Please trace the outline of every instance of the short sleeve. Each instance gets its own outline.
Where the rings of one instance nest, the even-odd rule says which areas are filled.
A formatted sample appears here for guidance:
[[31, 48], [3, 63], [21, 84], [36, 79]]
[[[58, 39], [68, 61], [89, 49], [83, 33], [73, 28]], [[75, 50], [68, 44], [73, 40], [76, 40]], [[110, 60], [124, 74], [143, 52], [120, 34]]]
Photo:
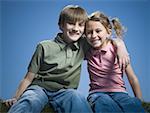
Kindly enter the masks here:
[[38, 44], [34, 53], [28, 67], [28, 71], [36, 74], [39, 70], [43, 60], [43, 49], [41, 44]]

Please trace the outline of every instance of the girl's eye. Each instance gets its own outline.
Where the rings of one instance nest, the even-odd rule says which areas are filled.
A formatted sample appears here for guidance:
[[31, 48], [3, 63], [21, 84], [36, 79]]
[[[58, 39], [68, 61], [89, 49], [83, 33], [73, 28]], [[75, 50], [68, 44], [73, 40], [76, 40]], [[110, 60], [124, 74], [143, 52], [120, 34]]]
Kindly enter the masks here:
[[87, 31], [86, 34], [91, 34], [93, 32], [91, 31]]
[[97, 29], [96, 32], [99, 33], [103, 30]]

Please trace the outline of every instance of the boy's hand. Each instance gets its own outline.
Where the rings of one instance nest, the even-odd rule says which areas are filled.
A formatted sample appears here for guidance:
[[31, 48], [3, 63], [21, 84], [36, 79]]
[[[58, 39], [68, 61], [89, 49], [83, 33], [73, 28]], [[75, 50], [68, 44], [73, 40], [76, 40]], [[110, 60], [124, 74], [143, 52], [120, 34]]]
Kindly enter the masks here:
[[113, 40], [113, 41], [117, 48], [117, 54], [120, 68], [124, 70], [129, 63], [130, 63], [130, 59], [129, 55], [127, 51], [127, 49], [123, 41], [123, 40], [116, 38], [118, 39]]
[[17, 99], [15, 98], [11, 98], [13, 99], [9, 99], [3, 102], [6, 104], [7, 107], [13, 106], [12, 105], [17, 102]]
[[119, 63], [119, 67], [124, 70], [125, 70], [125, 69], [130, 62], [130, 58], [128, 53], [126, 51], [125, 53], [125, 48], [123, 48], [119, 47], [117, 51], [117, 54]]

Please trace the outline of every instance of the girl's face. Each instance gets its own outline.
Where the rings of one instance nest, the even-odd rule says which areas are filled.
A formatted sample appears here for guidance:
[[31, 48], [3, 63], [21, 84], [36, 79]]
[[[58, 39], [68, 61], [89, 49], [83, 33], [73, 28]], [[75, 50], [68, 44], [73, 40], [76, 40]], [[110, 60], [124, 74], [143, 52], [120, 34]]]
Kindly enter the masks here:
[[87, 40], [90, 45], [95, 48], [99, 48], [101, 45], [102, 47], [102, 45], [106, 39], [109, 35], [108, 31], [106, 29], [103, 25], [104, 24], [102, 24], [98, 21], [93, 21], [91, 20], [87, 22], [86, 25], [86, 31], [85, 32]]

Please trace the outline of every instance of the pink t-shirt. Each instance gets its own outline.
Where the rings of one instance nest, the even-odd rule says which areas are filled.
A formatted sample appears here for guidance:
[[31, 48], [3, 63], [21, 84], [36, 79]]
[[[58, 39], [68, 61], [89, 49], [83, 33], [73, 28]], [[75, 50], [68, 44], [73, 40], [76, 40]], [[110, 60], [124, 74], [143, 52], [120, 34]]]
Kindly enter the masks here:
[[91, 49], [87, 55], [86, 57], [88, 64], [88, 70], [90, 77], [90, 92], [122, 92], [126, 92], [125, 83], [124, 85], [123, 77], [123, 73], [119, 67], [117, 60], [116, 48], [111, 44], [113, 43], [109, 43], [103, 48], [98, 50], [94, 49]]

